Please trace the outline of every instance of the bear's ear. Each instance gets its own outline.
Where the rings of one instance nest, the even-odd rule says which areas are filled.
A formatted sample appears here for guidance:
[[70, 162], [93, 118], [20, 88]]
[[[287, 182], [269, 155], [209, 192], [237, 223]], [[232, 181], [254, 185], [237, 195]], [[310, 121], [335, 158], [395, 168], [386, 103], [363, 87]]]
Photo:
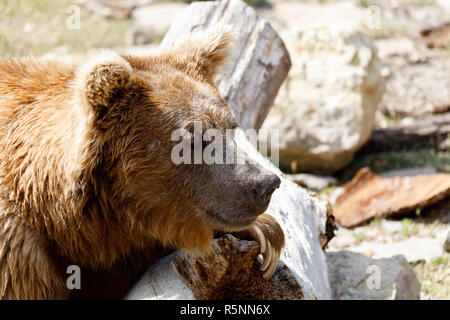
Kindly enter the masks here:
[[114, 52], [107, 50], [103, 50], [88, 56], [87, 60], [82, 64], [76, 72], [75, 87], [80, 92], [78, 92], [87, 104], [94, 108], [108, 107], [112, 100], [122, 91], [127, 90], [131, 83], [132, 68], [127, 61]]
[[206, 32], [196, 33], [190, 36], [174, 49], [172, 54], [176, 56], [180, 55], [189, 68], [192, 62], [194, 63], [194, 68], [211, 81], [229, 57], [231, 53], [233, 45], [237, 36], [230, 26], [223, 26], [219, 25]]

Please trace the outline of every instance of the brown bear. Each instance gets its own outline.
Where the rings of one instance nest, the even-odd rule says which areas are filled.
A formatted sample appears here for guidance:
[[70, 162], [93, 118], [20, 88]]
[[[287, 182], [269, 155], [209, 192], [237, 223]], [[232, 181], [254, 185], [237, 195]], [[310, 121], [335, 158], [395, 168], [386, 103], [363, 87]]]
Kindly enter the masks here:
[[[280, 184], [279, 178], [256, 164], [175, 164], [171, 159], [171, 151], [178, 142], [171, 139], [173, 130], [184, 128], [191, 133], [194, 121], [200, 121], [203, 129], [215, 128], [223, 132], [238, 126], [230, 108], [222, 98], [213, 83], [213, 78], [229, 55], [232, 33], [225, 28], [217, 28], [210, 32], [190, 37], [172, 50], [153, 56], [118, 55], [110, 51], [101, 51], [78, 60], [69, 60], [49, 58], [19, 58], [0, 61], [0, 299], [122, 298], [150, 263], [178, 248], [207, 254], [215, 232], [234, 232], [238, 237], [259, 240], [265, 261], [261, 268], [266, 279], [273, 274], [284, 242], [283, 232], [275, 220], [264, 213], [273, 192]], [[67, 285], [67, 268], [72, 265], [80, 266], [81, 274], [81, 290], [70, 290]]]

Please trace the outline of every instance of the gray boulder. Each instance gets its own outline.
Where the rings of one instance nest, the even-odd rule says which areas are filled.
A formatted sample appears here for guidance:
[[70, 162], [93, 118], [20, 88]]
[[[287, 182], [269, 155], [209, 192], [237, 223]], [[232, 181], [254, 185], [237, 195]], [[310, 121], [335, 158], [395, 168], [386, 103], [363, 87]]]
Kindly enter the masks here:
[[274, 105], [263, 124], [264, 129], [279, 129], [280, 165], [285, 167], [296, 166], [300, 172], [314, 171], [319, 172], [331, 172], [342, 168], [351, 161], [355, 152], [370, 138], [374, 124], [375, 112], [384, 90], [384, 80], [381, 74], [382, 65], [377, 56], [376, 48], [370, 38], [357, 30], [324, 27], [289, 31], [281, 34], [292, 60], [292, 67], [275, 101]]
[[329, 252], [326, 254], [327, 260], [327, 265], [332, 295], [334, 299], [343, 300], [416, 300], [420, 298], [420, 284], [413, 270], [404, 257], [400, 255], [382, 259], [369, 259], [365, 255], [345, 250], [335, 252]]

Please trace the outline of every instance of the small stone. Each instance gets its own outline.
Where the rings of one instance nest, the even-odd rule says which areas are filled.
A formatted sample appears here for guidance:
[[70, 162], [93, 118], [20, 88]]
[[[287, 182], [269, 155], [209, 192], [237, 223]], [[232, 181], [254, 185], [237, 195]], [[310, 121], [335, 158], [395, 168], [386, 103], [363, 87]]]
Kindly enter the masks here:
[[131, 18], [132, 22], [132, 25], [126, 34], [126, 39], [129, 44], [136, 45], [146, 44], [162, 38], [175, 18], [186, 6], [186, 4], [180, 3], [157, 3], [143, 6], [133, 10]]
[[450, 231], [448, 231], [447, 236], [444, 243], [444, 249], [445, 251], [450, 253]]
[[324, 189], [329, 186], [337, 183], [336, 177], [328, 176], [323, 176], [303, 173], [301, 174], [285, 175], [288, 179], [300, 185], [312, 190], [319, 191]]
[[371, 259], [361, 254], [345, 250], [335, 252], [326, 252], [329, 279], [332, 290], [333, 299], [344, 300], [416, 300], [420, 298], [420, 284], [415, 273], [404, 257], [399, 255], [383, 259]]
[[406, 239], [398, 241], [393, 241], [392, 237], [388, 237], [385, 243], [377, 241], [365, 241], [360, 244], [346, 247], [347, 250], [363, 254], [371, 250], [373, 253], [372, 257], [377, 259], [388, 258], [397, 255], [401, 255], [405, 257], [409, 263], [416, 263], [420, 261], [424, 261], [429, 262], [443, 254], [442, 238], [438, 237], [434, 238], [428, 237], [426, 238], [411, 236]]
[[364, 255], [369, 258], [371, 258], [373, 255], [373, 251], [371, 250], [369, 250], [365, 252]]

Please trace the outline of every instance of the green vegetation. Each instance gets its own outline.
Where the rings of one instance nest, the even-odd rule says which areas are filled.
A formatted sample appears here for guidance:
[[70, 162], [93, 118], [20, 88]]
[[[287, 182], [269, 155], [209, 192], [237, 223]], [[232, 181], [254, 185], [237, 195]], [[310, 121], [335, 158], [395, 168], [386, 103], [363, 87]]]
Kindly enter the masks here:
[[355, 244], [358, 245], [360, 244], [365, 240], [366, 236], [363, 232], [357, 232], [359, 233], [355, 233], [354, 236], [355, 240]]
[[371, 7], [369, 6], [373, 5], [373, 2], [370, 0], [359, 0], [359, 6], [366, 8]]
[[415, 223], [412, 222], [414, 221], [410, 218], [404, 218], [402, 221], [402, 232], [403, 236], [408, 237], [415, 235], [417, 235], [419, 231], [419, 226]]

